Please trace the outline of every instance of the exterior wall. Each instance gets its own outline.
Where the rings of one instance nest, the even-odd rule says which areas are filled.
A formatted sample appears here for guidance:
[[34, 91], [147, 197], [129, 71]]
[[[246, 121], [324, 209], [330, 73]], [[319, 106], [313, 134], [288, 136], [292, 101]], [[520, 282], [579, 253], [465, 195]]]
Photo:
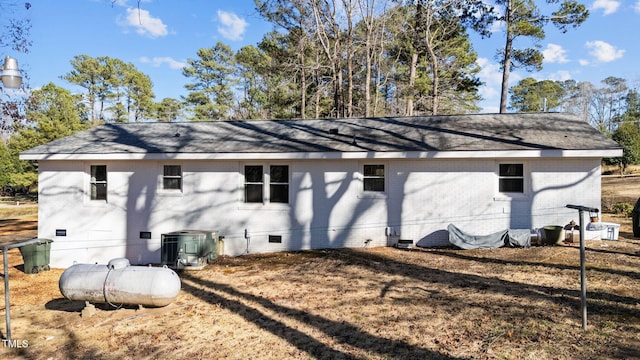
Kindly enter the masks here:
[[[446, 226], [451, 223], [470, 233], [485, 234], [509, 228], [536, 228], [552, 224], [563, 225], [577, 218], [577, 211], [565, 208], [566, 203], [600, 207], [600, 158], [510, 160], [505, 162], [522, 162], [525, 166], [525, 193], [515, 198], [498, 194], [498, 159], [347, 160], [237, 161], [226, 160], [170, 161], [165, 162], [148, 160], [91, 162], [87, 161], [39, 161], [39, 237], [52, 239], [51, 266], [68, 267], [74, 263], [105, 263], [115, 257], [127, 257], [133, 264], [160, 263], [160, 234], [181, 230], [215, 230], [224, 237], [224, 253], [228, 255], [317, 248], [363, 247], [368, 239], [368, 246], [387, 246], [389, 233], [425, 246], [447, 245]], [[289, 164], [289, 204], [245, 204], [243, 200], [244, 164]], [[88, 200], [89, 166], [93, 165], [108, 165], [108, 202]], [[373, 194], [363, 192], [361, 169], [364, 163], [385, 164], [386, 192]], [[181, 164], [183, 173], [183, 191], [168, 192], [161, 189], [162, 165]], [[269, 234], [282, 236], [282, 243], [269, 243]], [[151, 232], [151, 239], [140, 239], [140, 232]], [[56, 236], [56, 230], [66, 230], [66, 236]]]
[[[548, 225], [565, 225], [573, 219], [579, 221], [577, 211], [566, 208], [567, 203], [600, 208], [601, 187], [600, 178], [600, 159], [546, 159], [526, 160], [510, 159], [501, 161], [492, 159], [477, 159], [472, 161], [459, 160], [399, 161], [394, 169], [394, 175], [397, 180], [393, 182], [390, 197], [405, 200], [390, 202], [389, 225], [404, 238], [409, 239], [422, 246], [440, 246], [448, 244], [447, 224], [452, 223], [464, 231], [472, 234], [483, 235], [506, 229], [536, 229]], [[525, 170], [525, 193], [518, 196], [506, 196], [498, 193], [498, 165], [502, 163], [523, 163]]]

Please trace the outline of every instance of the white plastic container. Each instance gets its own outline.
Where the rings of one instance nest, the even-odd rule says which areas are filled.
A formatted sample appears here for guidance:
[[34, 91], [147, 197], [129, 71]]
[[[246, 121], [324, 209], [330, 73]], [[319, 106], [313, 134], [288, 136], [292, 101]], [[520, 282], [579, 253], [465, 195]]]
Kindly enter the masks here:
[[603, 228], [601, 231], [601, 236], [602, 240], [618, 240], [620, 225], [620, 224], [611, 223], [603, 222]]
[[586, 230], [587, 235], [585, 236], [589, 240], [618, 240], [620, 224], [604, 222], [592, 222], [587, 225]]

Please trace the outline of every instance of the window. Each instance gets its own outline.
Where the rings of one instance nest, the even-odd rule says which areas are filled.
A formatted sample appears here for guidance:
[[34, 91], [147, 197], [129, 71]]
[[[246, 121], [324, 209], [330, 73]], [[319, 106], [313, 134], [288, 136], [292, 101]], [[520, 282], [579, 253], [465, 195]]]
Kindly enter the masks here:
[[164, 165], [163, 176], [163, 190], [182, 190], [182, 174], [180, 165]]
[[245, 202], [250, 203], [263, 203], [263, 176], [263, 166], [257, 165], [251, 165], [249, 166], [245, 166], [245, 183], [244, 188], [245, 198]]
[[107, 169], [106, 165], [90, 165], [90, 196], [91, 200], [107, 200]]
[[385, 172], [384, 165], [378, 164], [373, 165], [369, 165], [365, 164], [363, 168], [363, 179], [364, 191], [379, 192], [385, 192]]
[[244, 168], [244, 203], [289, 203], [289, 165], [246, 165]]
[[524, 193], [524, 168], [523, 164], [499, 164], [499, 192], [504, 193]]
[[275, 203], [289, 203], [289, 171], [287, 165], [275, 165], [270, 167], [270, 202]]

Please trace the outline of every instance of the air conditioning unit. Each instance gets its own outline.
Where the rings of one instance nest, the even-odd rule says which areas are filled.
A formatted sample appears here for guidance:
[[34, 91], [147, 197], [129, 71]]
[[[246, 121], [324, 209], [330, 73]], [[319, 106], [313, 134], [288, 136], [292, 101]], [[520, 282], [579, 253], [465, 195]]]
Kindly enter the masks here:
[[218, 256], [218, 236], [216, 231], [182, 230], [161, 235], [161, 263], [169, 267], [177, 269], [202, 269], [210, 261], [214, 259]]

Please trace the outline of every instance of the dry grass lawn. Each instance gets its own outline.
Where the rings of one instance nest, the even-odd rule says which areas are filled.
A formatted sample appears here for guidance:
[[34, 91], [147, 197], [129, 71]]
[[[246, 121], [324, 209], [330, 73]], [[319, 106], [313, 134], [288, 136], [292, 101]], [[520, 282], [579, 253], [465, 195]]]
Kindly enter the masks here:
[[96, 315], [81, 317], [82, 303], [64, 299], [58, 289], [59, 268], [33, 275], [21, 272], [22, 258], [16, 249], [10, 251], [11, 338], [25, 346], [18, 348], [0, 347], [0, 358], [35, 359], [309, 359], [436, 359], [440, 358], [521, 359], [640, 359], [640, 240], [633, 238], [629, 219], [607, 215], [603, 220], [622, 224], [619, 241], [587, 241], [588, 331], [581, 328], [579, 252], [577, 244], [558, 246], [537, 246], [527, 249], [466, 250], [440, 249], [397, 250], [392, 248], [316, 251], [220, 258], [203, 270], [180, 273], [183, 289], [175, 302], [163, 308], [114, 308], [99, 305]]

